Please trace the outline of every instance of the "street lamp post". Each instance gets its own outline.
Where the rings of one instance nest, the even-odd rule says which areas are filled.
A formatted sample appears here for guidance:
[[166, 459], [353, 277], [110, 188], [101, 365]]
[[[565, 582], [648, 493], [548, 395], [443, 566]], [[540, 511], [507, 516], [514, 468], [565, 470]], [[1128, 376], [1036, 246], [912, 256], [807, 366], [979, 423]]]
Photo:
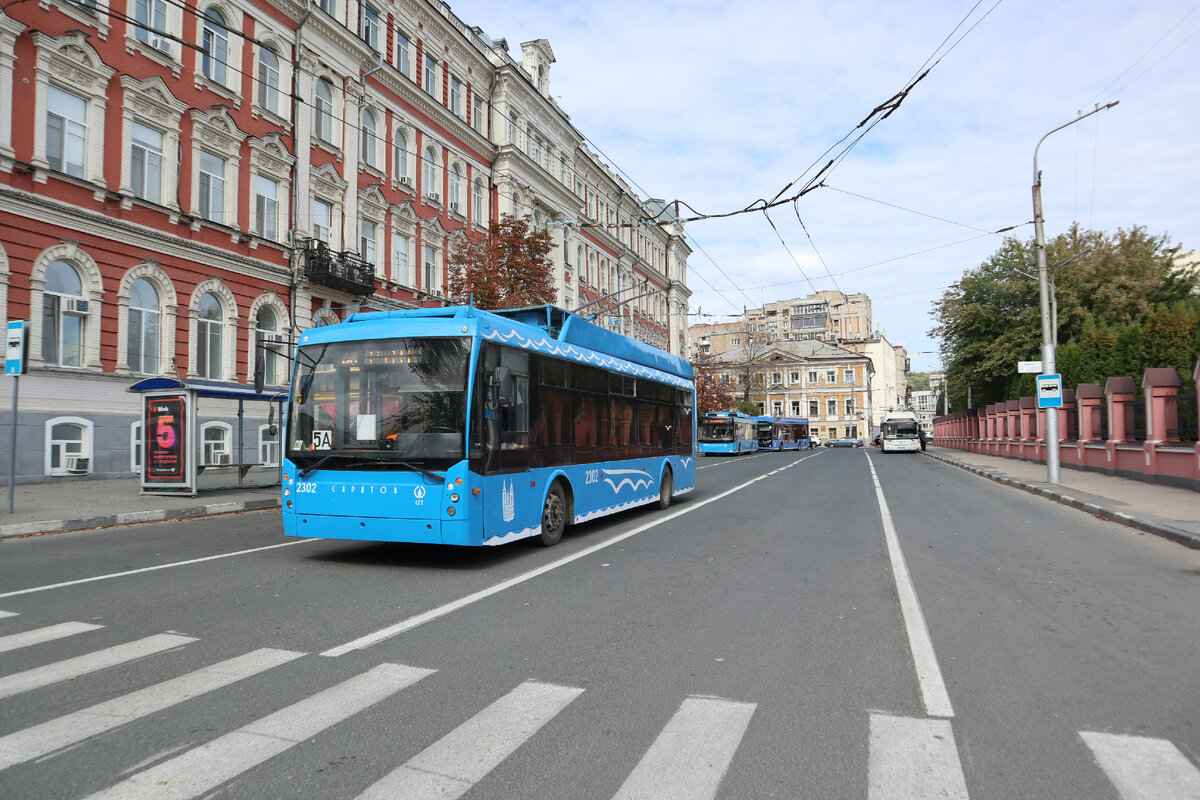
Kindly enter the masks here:
[[[1114, 101], [1103, 106], [1099, 106], [1050, 131], [1041, 138], [1035, 148], [1033, 162], [1033, 184], [1032, 188], [1040, 307], [1042, 327], [1042, 375], [1056, 374], [1055, 342], [1057, 337], [1052, 331], [1047, 262], [1045, 253], [1044, 220], [1042, 211], [1041, 178], [1037, 157], [1041, 144], [1050, 135], [1101, 111], [1114, 107], [1120, 101]], [[1058, 484], [1060, 480], [1060, 444], [1058, 430], [1058, 413], [1046, 413], [1047, 483]]]

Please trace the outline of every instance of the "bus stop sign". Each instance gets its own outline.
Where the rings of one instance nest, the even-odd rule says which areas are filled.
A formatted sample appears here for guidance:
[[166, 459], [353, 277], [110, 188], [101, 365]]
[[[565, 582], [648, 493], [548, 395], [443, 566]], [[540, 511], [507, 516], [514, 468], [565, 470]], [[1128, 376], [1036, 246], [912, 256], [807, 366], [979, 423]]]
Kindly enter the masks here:
[[1059, 374], [1036, 376], [1038, 408], [1058, 408], [1063, 406], [1062, 380]]

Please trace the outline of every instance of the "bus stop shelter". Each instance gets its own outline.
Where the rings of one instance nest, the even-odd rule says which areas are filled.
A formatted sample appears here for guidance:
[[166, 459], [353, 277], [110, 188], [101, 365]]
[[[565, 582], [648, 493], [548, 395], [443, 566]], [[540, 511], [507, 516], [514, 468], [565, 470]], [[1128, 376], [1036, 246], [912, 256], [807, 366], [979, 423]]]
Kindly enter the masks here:
[[[244, 418], [246, 402], [270, 404], [269, 421], [277, 411], [282, 425], [283, 405], [287, 398], [286, 392], [256, 392], [253, 386], [204, 380], [152, 377], [130, 386], [127, 391], [140, 394], [142, 466], [141, 475], [141, 494], [185, 494], [196, 496], [200, 490], [198, 476], [207, 468], [232, 468], [237, 470], [237, 486], [241, 487], [248, 472], [253, 468], [272, 465], [244, 460], [245, 444]], [[213, 463], [202, 463], [203, 452], [199, 436], [199, 403], [206, 399], [237, 401], [236, 450]]]

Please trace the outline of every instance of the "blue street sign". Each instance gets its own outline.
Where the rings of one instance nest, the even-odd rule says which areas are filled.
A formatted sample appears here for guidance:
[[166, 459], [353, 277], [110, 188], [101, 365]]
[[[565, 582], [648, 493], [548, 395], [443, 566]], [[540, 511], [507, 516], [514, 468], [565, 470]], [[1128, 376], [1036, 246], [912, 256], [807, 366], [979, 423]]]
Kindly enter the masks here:
[[18, 375], [26, 373], [25, 365], [26, 345], [28, 322], [23, 320], [8, 321], [7, 328], [7, 338], [5, 368], [5, 375]]
[[1062, 407], [1063, 403], [1062, 381], [1060, 373], [1036, 376], [1038, 408], [1057, 408]]

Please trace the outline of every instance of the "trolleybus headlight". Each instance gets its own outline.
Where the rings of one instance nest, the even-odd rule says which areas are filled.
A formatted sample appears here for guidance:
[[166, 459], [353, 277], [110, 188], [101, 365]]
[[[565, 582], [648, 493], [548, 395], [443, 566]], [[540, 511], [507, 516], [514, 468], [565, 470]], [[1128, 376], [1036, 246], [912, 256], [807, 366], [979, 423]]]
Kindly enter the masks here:
[[455, 508], [451, 506], [447, 508], [447, 512], [448, 516], [454, 516], [456, 512]]
[[286, 497], [290, 495], [290, 488], [285, 488], [283, 492], [284, 496]]
[[294, 506], [291, 500], [286, 501], [286, 506], [289, 510], [290, 509]]
[[459, 502], [460, 498], [460, 496], [456, 493], [452, 493], [450, 497], [451, 502], [455, 503]]

